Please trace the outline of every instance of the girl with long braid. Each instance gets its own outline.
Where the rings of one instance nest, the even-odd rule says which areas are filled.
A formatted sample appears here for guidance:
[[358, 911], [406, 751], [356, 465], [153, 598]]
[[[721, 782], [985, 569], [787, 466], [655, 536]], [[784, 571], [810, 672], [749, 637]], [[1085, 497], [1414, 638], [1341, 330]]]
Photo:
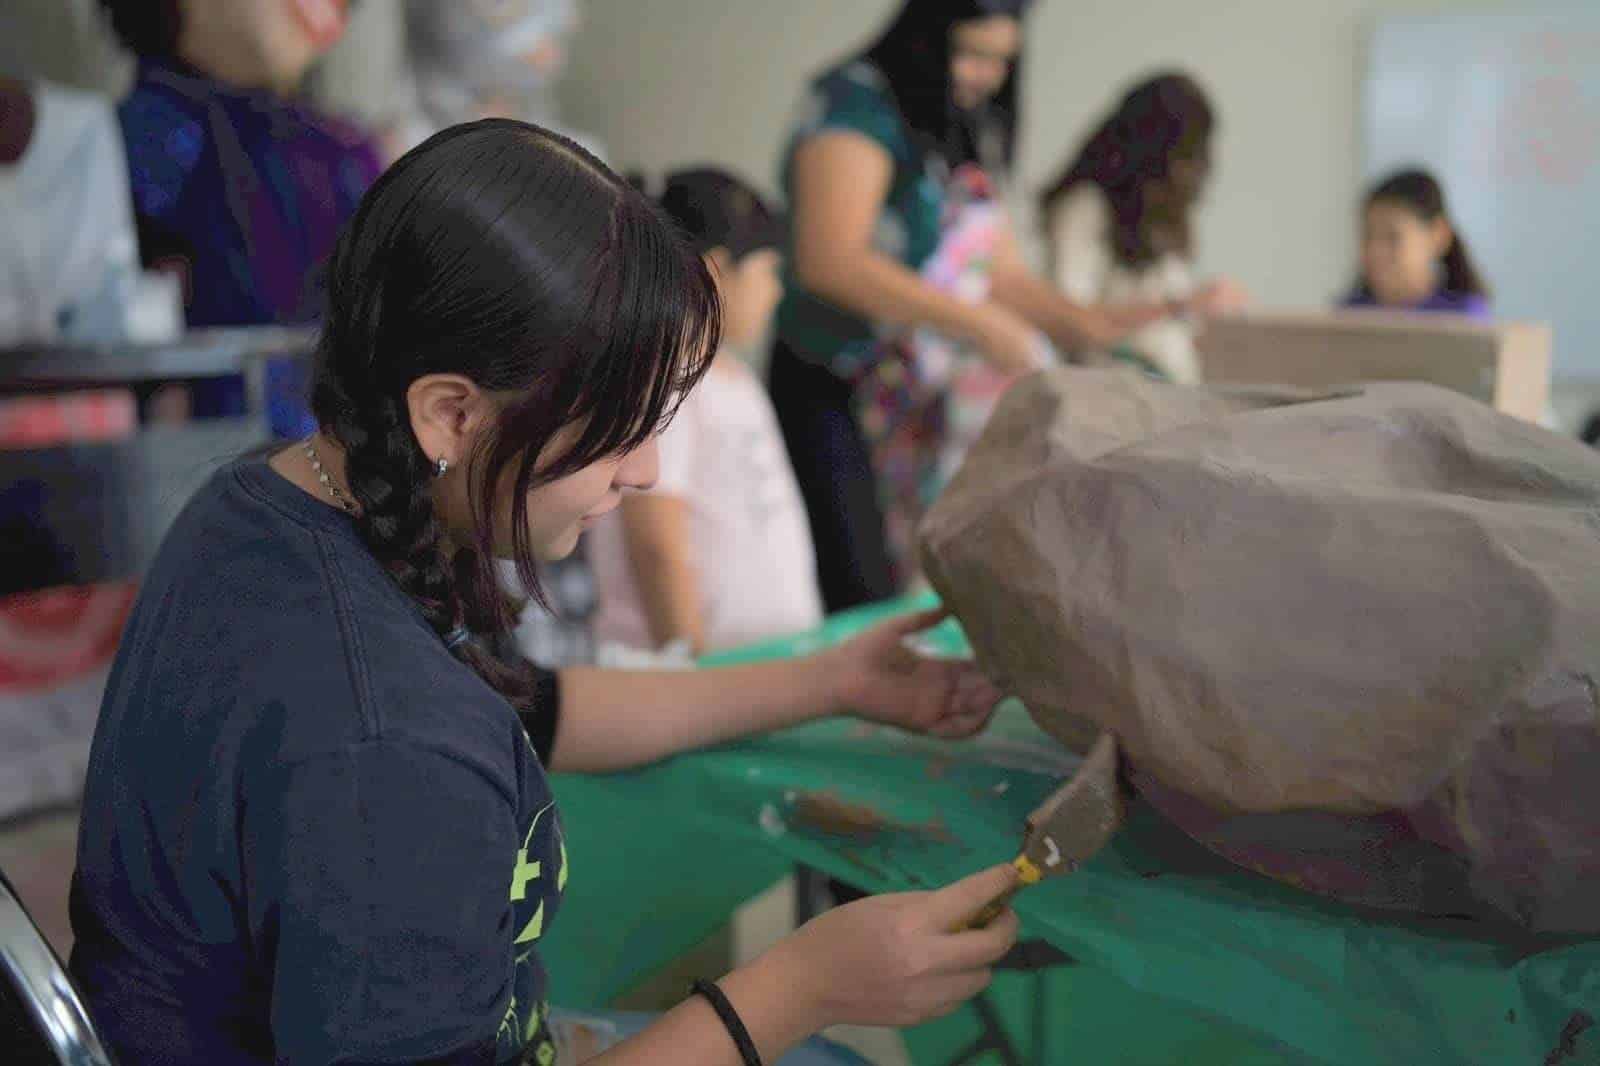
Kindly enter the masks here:
[[[656, 479], [655, 437], [718, 346], [721, 311], [705, 263], [643, 197], [570, 140], [515, 121], [488, 120], [443, 131], [401, 159], [371, 188], [334, 251], [313, 398], [318, 432], [274, 455], [243, 459], [218, 473], [179, 517], [145, 583], [108, 686], [89, 766], [72, 906], [76, 943], [70, 965], [122, 1064], [555, 1063], [540, 944], [568, 887], [565, 842], [546, 771], [608, 772], [844, 710], [910, 730], [954, 738], [983, 728], [997, 695], [970, 667], [911, 656], [903, 640], [933, 616], [889, 624], [808, 660], [714, 671], [653, 674], [574, 669], [553, 676], [506, 654], [500, 638], [516, 610], [495, 578], [494, 559], [512, 558], [530, 594], [539, 596], [538, 564], [570, 552], [586, 525]], [[593, 1061], [721, 1066], [775, 1060], [831, 1023], [908, 1024], [949, 1010], [980, 990], [1017, 931], [1011, 915], [980, 932], [949, 931], [1012, 883], [1006, 866], [927, 894], [878, 897], [835, 909]]]

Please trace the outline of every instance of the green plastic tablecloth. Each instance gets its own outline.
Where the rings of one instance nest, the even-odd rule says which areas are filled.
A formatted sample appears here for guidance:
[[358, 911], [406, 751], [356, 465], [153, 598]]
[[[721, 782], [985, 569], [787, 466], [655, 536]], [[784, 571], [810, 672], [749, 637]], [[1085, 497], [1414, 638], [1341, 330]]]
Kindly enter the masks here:
[[[1028, 890], [1016, 901], [1026, 937], [1046, 940], [1079, 963], [1041, 976], [1002, 976], [992, 997], [1030, 1061], [1044, 1063], [1431, 1064], [1600, 1064], [1600, 941], [1539, 942], [1495, 936], [1470, 923], [1396, 918], [1330, 903], [1229, 866], [1137, 804], [1127, 827], [1099, 857], [1074, 875]], [[567, 902], [543, 946], [557, 1002], [574, 1007], [603, 1005], [709, 935], [740, 904], [803, 863], [875, 892], [938, 886], [1014, 854], [1025, 815], [1071, 770], [1074, 760], [1034, 726], [1022, 708], [1007, 704], [984, 737], [953, 745], [844, 720], [821, 722], [751, 742], [681, 757], [639, 773], [556, 780], [573, 870]], [[924, 597], [840, 616], [816, 634], [707, 660], [713, 666], [806, 654], [893, 613], [929, 604]], [[977, 1030], [970, 1012], [907, 1035], [918, 1062], [942, 1063]], [[816, 817], [818, 801], [872, 809], [882, 824], [859, 829]], [[934, 642], [952, 653], [965, 648], [957, 626], [947, 622]], [[1041, 994], [1046, 1005], [1042, 1027], [1025, 1016]]]

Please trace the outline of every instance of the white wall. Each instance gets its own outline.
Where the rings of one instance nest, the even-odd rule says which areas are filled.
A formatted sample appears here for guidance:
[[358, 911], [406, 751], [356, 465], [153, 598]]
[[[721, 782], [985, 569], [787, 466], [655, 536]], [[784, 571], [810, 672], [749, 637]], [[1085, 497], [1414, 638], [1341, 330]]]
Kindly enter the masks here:
[[[1233, 273], [1268, 305], [1321, 305], [1346, 285], [1354, 256], [1354, 209], [1360, 174], [1359, 106], [1369, 28], [1378, 14], [1483, 7], [1493, 0], [1039, 0], [1031, 20], [1020, 179], [1025, 190], [1041, 186], [1127, 83], [1159, 67], [1182, 66], [1208, 86], [1221, 117], [1216, 180], [1200, 224], [1202, 266]], [[770, 188], [784, 127], [806, 76], [869, 37], [899, 0], [585, 0], [585, 27], [577, 40], [564, 99], [566, 119], [599, 135], [619, 167], [642, 165], [654, 171], [690, 162], [719, 161]]]

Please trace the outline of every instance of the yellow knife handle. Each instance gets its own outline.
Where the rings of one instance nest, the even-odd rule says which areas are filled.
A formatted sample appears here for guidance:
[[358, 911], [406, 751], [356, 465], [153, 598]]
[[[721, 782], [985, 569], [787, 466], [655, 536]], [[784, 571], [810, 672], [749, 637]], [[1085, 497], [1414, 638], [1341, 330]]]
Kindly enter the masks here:
[[1012, 862], [1018, 872], [1018, 880], [1012, 887], [987, 905], [969, 919], [956, 931], [967, 931], [985, 928], [1002, 914], [1016, 894], [1023, 888], [1039, 882], [1043, 876], [1043, 871], [1025, 855], [1020, 855]]

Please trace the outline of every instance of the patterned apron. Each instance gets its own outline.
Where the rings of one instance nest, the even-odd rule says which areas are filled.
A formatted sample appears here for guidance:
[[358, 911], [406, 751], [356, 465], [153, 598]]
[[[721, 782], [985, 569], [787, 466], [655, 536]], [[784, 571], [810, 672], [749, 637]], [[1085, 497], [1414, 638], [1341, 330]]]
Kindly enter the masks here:
[[[957, 341], [924, 327], [883, 334], [865, 371], [856, 379], [853, 397], [855, 413], [869, 447], [886, 524], [887, 539], [898, 582], [904, 587], [916, 581], [915, 528], [961, 463], [1011, 379]], [[947, 181], [940, 242], [920, 271], [923, 281], [962, 301], [976, 304], [988, 299], [994, 258], [1005, 218], [987, 174], [974, 163], [955, 169]]]

